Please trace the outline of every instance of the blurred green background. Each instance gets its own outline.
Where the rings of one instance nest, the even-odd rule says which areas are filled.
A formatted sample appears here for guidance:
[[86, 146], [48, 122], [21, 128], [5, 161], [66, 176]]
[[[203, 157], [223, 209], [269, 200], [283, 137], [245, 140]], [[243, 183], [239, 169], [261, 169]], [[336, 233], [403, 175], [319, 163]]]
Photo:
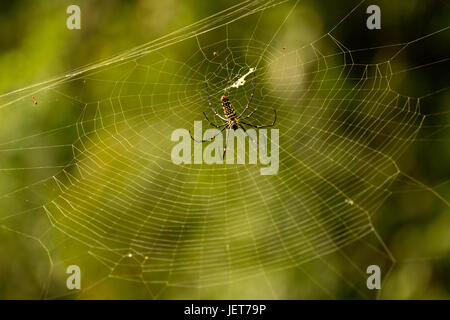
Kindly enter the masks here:
[[[113, 210], [111, 214], [122, 218], [107, 230], [117, 236], [136, 227], [133, 222], [146, 224], [146, 212], [153, 213], [167, 224], [156, 239], [148, 239], [152, 249], [165, 246], [165, 240], [188, 241], [201, 235], [205, 238], [240, 232], [238, 219], [258, 220], [257, 202], [242, 198], [243, 190], [269, 185], [282, 195], [295, 184], [262, 180], [257, 170], [250, 169], [237, 176], [237, 170], [222, 171], [215, 167], [204, 176], [188, 166], [196, 175], [192, 178], [153, 155], [149, 148], [156, 148], [167, 154], [167, 127], [171, 122], [188, 129], [207, 107], [201, 87], [201, 71], [214, 72], [214, 65], [205, 65], [195, 38], [166, 47], [110, 69], [106, 66], [63, 84], [39, 91], [44, 85], [10, 94], [6, 93], [65, 74], [71, 70], [107, 59], [240, 3], [236, 1], [117, 1], [21, 1], [0, 3], [0, 197], [0, 299], [65, 298], [77, 299], [130, 298], [244, 299], [249, 298], [283, 299], [316, 298], [448, 299], [450, 295], [450, 184], [450, 165], [448, 95], [448, 31], [435, 32], [447, 27], [450, 14], [448, 1], [374, 1], [357, 6], [360, 1], [300, 1], [286, 22], [281, 24], [296, 2], [289, 1], [265, 12], [237, 21], [227, 29], [229, 38], [269, 40], [276, 34], [273, 44], [279, 52], [262, 52], [262, 43], [252, 43], [254, 50], [247, 48], [248, 64], [259, 56], [300, 52], [329, 31], [354, 54], [355, 63], [379, 63], [392, 56], [400, 47], [393, 46], [429, 36], [406, 47], [393, 62], [392, 89], [406, 96], [420, 98], [421, 113], [425, 115], [421, 130], [415, 138], [406, 135], [408, 146], [400, 156], [390, 149], [401, 174], [389, 187], [390, 195], [367, 201], [371, 220], [376, 231], [327, 254], [322, 252], [288, 268], [286, 261], [281, 269], [261, 267], [256, 277], [240, 271], [245, 265], [226, 268], [222, 284], [215, 278], [212, 286], [174, 286], [170, 273], [151, 271], [148, 279], [138, 270], [145, 270], [145, 250], [137, 251], [136, 258], [126, 260], [127, 253], [112, 239], [109, 250], [91, 244], [99, 235], [93, 226], [89, 235], [78, 225], [87, 222], [99, 225], [89, 203], [105, 202], [105, 209], [121, 203], [120, 194], [131, 198], [144, 185], [150, 197], [142, 196], [143, 203], [124, 214]], [[84, 272], [83, 290], [73, 293], [65, 288], [65, 267], [78, 263]], [[365, 286], [365, 267], [371, 264], [380, 264], [382, 271], [382, 291], [369, 291]], [[198, 37], [200, 47], [208, 52], [227, 39], [224, 27]], [[377, 3], [382, 9], [382, 30], [369, 31], [365, 27], [366, 7]], [[67, 30], [65, 9], [73, 3], [81, 7], [81, 30]], [[289, 127], [288, 117], [294, 114], [280, 103], [280, 129]], [[232, 77], [228, 71], [216, 75], [211, 84], [213, 90]], [[99, 176], [79, 186], [75, 181], [95, 167]], [[259, 101], [275, 107], [279, 102], [270, 90], [265, 77], [267, 96]], [[203, 224], [181, 212], [186, 205], [188, 210], [202, 212]], [[117, 193], [96, 187], [110, 179], [120, 189]], [[229, 219], [225, 224], [230, 230], [215, 230], [212, 226], [215, 219]], [[208, 257], [187, 252], [186, 259], [202, 264]], [[140, 145], [143, 158], [137, 157], [124, 144]], [[116, 146], [111, 141], [116, 132], [129, 135]], [[264, 264], [272, 258], [256, 255], [247, 261]], [[223, 201], [217, 200], [214, 191], [202, 187], [202, 183], [212, 183]], [[125, 112], [116, 97], [130, 95]], [[239, 216], [229, 206], [234, 200], [245, 215]], [[209, 202], [202, 207], [194, 201], [206, 195]], [[241, 106], [249, 92], [235, 95]], [[66, 193], [66, 198], [51, 202], [62, 190]], [[262, 111], [262, 120], [270, 119], [271, 110]], [[160, 106], [145, 113], [141, 105]], [[70, 219], [72, 210], [81, 210], [75, 221]], [[295, 200], [283, 197], [283, 203], [294, 206]], [[112, 130], [99, 130], [109, 122], [113, 121]], [[126, 123], [115, 117], [121, 109]], [[135, 186], [123, 172], [137, 178]], [[153, 262], [147, 267], [158, 271], [158, 264]], [[386, 143], [398, 133], [387, 133]], [[283, 223], [280, 211], [273, 218]], [[30, 97], [35, 95], [38, 104], [34, 107]], [[183, 185], [181, 194], [176, 193], [177, 184]], [[53, 176], [58, 178], [42, 183], [36, 183]], [[280, 66], [281, 75], [291, 67]], [[289, 141], [292, 153], [297, 142]], [[94, 166], [113, 163], [112, 168]], [[61, 174], [62, 167], [74, 175]], [[237, 50], [247, 44], [236, 42]], [[144, 139], [132, 130], [144, 132]], [[82, 131], [89, 138], [79, 140]], [[203, 240], [205, 247], [216, 245]], [[236, 283], [233, 276], [243, 275]], [[133, 116], [141, 114], [144, 122]], [[215, 210], [210, 219], [205, 215]], [[175, 222], [182, 221], [182, 230]], [[416, 125], [402, 120], [404, 125]], [[305, 237], [313, 239], [313, 232]], [[240, 241], [250, 240], [244, 235]], [[275, 201], [266, 207], [278, 205]]]

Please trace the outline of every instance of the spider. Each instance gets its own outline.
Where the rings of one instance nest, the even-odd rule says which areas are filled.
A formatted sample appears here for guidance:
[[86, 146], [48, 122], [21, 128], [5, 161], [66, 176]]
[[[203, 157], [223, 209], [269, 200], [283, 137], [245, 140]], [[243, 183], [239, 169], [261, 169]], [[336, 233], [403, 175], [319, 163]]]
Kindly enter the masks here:
[[[275, 116], [272, 123], [267, 125], [256, 125], [252, 124], [242, 121], [242, 119], [248, 119], [257, 111], [258, 107], [257, 107], [251, 112], [247, 116], [243, 117], [248, 108], [249, 108], [253, 98], [255, 89], [255, 79], [253, 79], [253, 86], [251, 94], [248, 103], [240, 114], [236, 117], [236, 112], [230, 102], [230, 99], [226, 96], [221, 96], [221, 104], [223, 108], [224, 113], [224, 117], [218, 114], [214, 108], [210, 100], [207, 83], [205, 83], [206, 92], [209, 106], [216, 116], [226, 122], [220, 125], [217, 125], [211, 121], [210, 121], [205, 112], [203, 114], [209, 124], [221, 130], [216, 134], [209, 139], [203, 140], [197, 140], [193, 138], [189, 130], [189, 132], [192, 140], [199, 143], [209, 142], [213, 140], [226, 129], [236, 130], [241, 128], [251, 141], [255, 142], [254, 141], [247, 132], [244, 126], [245, 125], [256, 128], [265, 128], [274, 126], [277, 119], [277, 114], [275, 108], [274, 111]], [[227, 149], [229, 131], [227, 131], [226, 141], [222, 158], [223, 160]]]

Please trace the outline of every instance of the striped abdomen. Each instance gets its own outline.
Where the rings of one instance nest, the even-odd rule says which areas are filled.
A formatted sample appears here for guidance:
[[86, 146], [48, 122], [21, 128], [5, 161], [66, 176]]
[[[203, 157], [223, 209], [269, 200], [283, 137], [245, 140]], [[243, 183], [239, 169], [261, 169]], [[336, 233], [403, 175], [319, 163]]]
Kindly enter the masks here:
[[240, 127], [239, 123], [239, 119], [237, 119], [236, 114], [236, 112], [229, 101], [230, 100], [226, 97], [224, 95], [221, 99], [225, 117], [227, 118], [229, 128], [235, 130], [239, 128]]
[[225, 117], [228, 119], [234, 119], [236, 116], [236, 112], [229, 101], [227, 101], [222, 103], [223, 108]]

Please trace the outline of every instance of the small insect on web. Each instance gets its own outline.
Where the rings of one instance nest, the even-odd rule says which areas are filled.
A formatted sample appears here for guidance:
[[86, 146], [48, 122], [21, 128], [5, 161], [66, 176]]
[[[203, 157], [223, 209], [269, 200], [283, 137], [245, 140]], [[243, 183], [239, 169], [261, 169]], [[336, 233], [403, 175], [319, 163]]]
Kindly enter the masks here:
[[[236, 112], [234, 108], [231, 104], [230, 99], [226, 96], [221, 96], [221, 104], [223, 108], [224, 113], [224, 117], [218, 114], [212, 105], [208, 91], [207, 83], [205, 83], [206, 92], [209, 106], [215, 115], [226, 122], [220, 125], [217, 125], [211, 121], [210, 121], [205, 112], [203, 114], [210, 125], [211, 125], [221, 130], [216, 134], [209, 139], [200, 140], [196, 140], [189, 131], [192, 140], [199, 143], [209, 142], [213, 140], [226, 129], [234, 130], [242, 129], [247, 136], [249, 137], [250, 141], [255, 142], [253, 138], [248, 134], [244, 125], [259, 129], [260, 128], [264, 128], [273, 127], [277, 119], [277, 114], [274, 108], [274, 119], [271, 124], [263, 125], [256, 125], [246, 122], [242, 121], [242, 119], [247, 119], [251, 118], [253, 114], [257, 111], [258, 107], [257, 107], [252, 111], [247, 116], [243, 117], [247, 110], [250, 106], [253, 99], [255, 88], [255, 78], [253, 78], [253, 86], [251, 94], [248, 102], [246, 106], [240, 114], [236, 116]], [[224, 150], [222, 155], [222, 159], [224, 159], [227, 148], [228, 140], [228, 131], [227, 133], [226, 140]], [[261, 146], [257, 145], [261, 148]]]

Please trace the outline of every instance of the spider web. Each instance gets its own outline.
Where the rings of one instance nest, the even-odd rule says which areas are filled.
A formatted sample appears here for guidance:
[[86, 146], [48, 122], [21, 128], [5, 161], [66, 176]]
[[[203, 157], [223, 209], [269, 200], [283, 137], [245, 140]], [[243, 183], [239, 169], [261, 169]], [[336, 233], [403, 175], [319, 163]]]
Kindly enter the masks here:
[[[17, 131], [0, 132], [0, 152], [5, 159], [18, 158], [16, 167], [1, 167], [0, 173], [11, 182], [0, 187], [1, 224], [7, 231], [35, 240], [49, 261], [49, 272], [44, 268], [42, 297], [58, 297], [69, 293], [64, 288], [65, 266], [78, 263], [90, 278], [84, 290], [102, 287], [105, 281], [116, 279], [143, 286], [152, 297], [159, 297], [168, 287], [205, 289], [255, 278], [266, 280], [279, 270], [299, 268], [308, 275], [307, 262], [317, 261], [333, 269], [328, 257], [337, 252], [355, 268], [361, 279], [365, 274], [351, 255], [352, 249], [361, 247], [379, 256], [388, 265], [395, 261], [374, 228], [371, 217], [391, 193], [391, 184], [399, 175], [406, 179], [395, 162], [417, 135], [427, 115], [421, 109], [422, 97], [410, 97], [396, 91], [392, 84], [394, 76], [414, 68], [395, 65], [401, 54], [412, 45], [443, 32], [447, 28], [409, 42], [386, 45], [387, 57], [377, 64], [363, 61], [374, 48], [350, 49], [336, 37], [338, 26], [362, 6], [355, 6], [328, 32], [310, 43], [293, 48], [283, 46], [298, 3], [280, 1], [247, 1], [144, 45], [44, 82], [5, 94], [0, 97], [0, 114], [5, 121], [23, 118], [30, 113], [42, 122], [47, 114], [54, 113], [59, 120], [47, 123], [48, 130], [40, 131], [33, 125]], [[276, 126], [280, 133], [280, 166], [278, 174], [263, 177], [259, 173], [260, 165], [173, 164], [170, 156], [172, 147], [171, 134], [177, 128], [193, 129], [194, 121], [202, 120], [202, 112], [215, 119], [208, 107], [205, 89], [206, 81], [214, 106], [225, 92], [239, 112], [247, 103], [255, 77], [256, 88], [251, 108], [258, 106], [251, 123], [272, 123], [274, 108], [278, 114]], [[278, 29], [268, 31], [264, 24], [270, 15], [282, 13]], [[26, 221], [49, 226], [38, 235]], [[253, 70], [242, 85], [233, 87], [236, 81]], [[31, 96], [38, 99], [37, 107], [29, 103]], [[346, 282], [352, 277], [335, 271]], [[313, 286], [323, 286], [312, 276]], [[444, 63], [446, 59], [426, 64]], [[47, 153], [54, 155], [49, 163]]]

